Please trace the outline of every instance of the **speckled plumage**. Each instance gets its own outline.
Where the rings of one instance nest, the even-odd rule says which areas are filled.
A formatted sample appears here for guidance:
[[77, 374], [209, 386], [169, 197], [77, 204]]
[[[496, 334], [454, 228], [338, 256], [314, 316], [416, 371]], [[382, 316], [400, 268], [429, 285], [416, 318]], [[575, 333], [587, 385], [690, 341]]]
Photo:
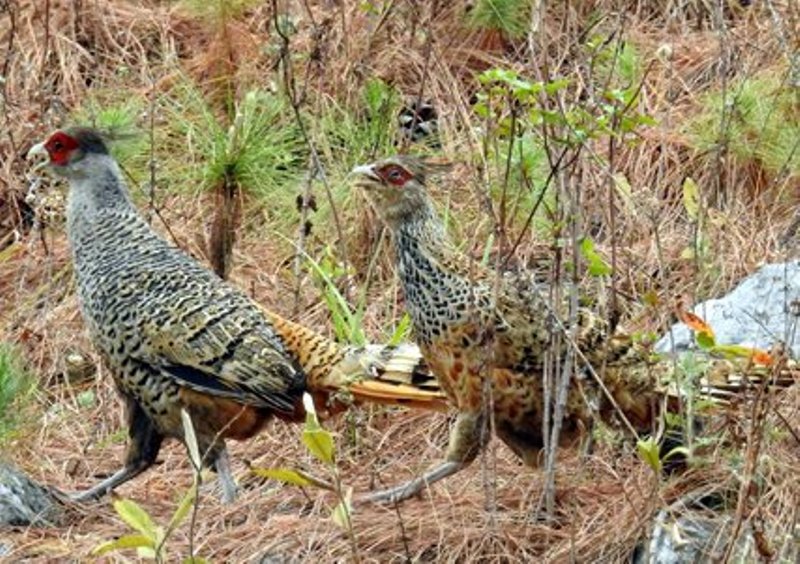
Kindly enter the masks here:
[[[498, 435], [524, 459], [532, 463], [543, 443], [541, 436], [543, 395], [541, 380], [546, 352], [554, 356], [563, 355], [568, 345], [564, 338], [560, 339], [561, 350], [555, 350], [553, 335], [564, 333], [568, 317], [568, 304], [565, 299], [556, 310], [547, 296], [548, 287], [538, 284], [528, 276], [506, 274], [498, 279], [493, 271], [470, 262], [454, 250], [443, 234], [442, 226], [428, 205], [416, 218], [409, 218], [394, 227], [394, 243], [398, 272], [404, 292], [405, 303], [414, 323], [415, 335], [431, 368], [452, 401], [460, 410], [478, 412], [485, 401], [481, 376], [489, 366]], [[607, 323], [587, 309], [580, 307], [574, 343], [590, 361], [619, 363], [623, 356], [625, 366], [634, 358], [640, 364], [644, 358], [633, 353], [629, 341], [619, 338], [610, 341]], [[565, 443], [573, 440], [575, 434], [590, 423], [591, 415], [585, 403], [575, 398], [568, 411], [564, 431]], [[606, 374], [609, 386], [614, 383], [615, 373]], [[586, 381], [584, 387], [593, 388], [593, 381]]]
[[[428, 484], [452, 474], [473, 460], [489, 438], [484, 430], [490, 404], [496, 433], [526, 464], [536, 465], [545, 442], [543, 435], [546, 419], [544, 377], [547, 360], [562, 370], [570, 347], [575, 351], [558, 444], [576, 446], [597, 418], [609, 423], [625, 422], [628, 429], [646, 433], [658, 427], [662, 410], [678, 392], [668, 378], [674, 368], [671, 362], [658, 363], [648, 349], [634, 345], [628, 336], [613, 333], [608, 323], [590, 310], [576, 305], [573, 327], [568, 298], [556, 299], [554, 289], [538, 282], [528, 273], [499, 275], [460, 254], [446, 238], [443, 225], [434, 211], [426, 189], [426, 176], [437, 166], [409, 156], [397, 156], [354, 169], [360, 185], [392, 232], [397, 269], [418, 342], [429, 364], [459, 415], [451, 433], [445, 462], [416, 479], [372, 496], [375, 501], [399, 501], [415, 494]], [[708, 399], [728, 399], [734, 390], [741, 391], [764, 379], [765, 373], [742, 375], [720, 360], [697, 384], [697, 391]], [[776, 387], [790, 385], [798, 377], [795, 364], [786, 371], [770, 376], [770, 384]]]
[[75, 129], [57, 133], [36, 149], [48, 152], [50, 168], [70, 181], [67, 220], [81, 309], [92, 340], [102, 355], [127, 406], [131, 440], [124, 469], [77, 498], [96, 498], [152, 465], [164, 437], [183, 439], [182, 408], [191, 415], [204, 462], [220, 471], [226, 498], [231, 499], [235, 490], [227, 468], [224, 438], [247, 439], [257, 432], [271, 414], [294, 421], [303, 418], [302, 395], [307, 390], [323, 405], [329, 391], [345, 388], [356, 398], [438, 409], [445, 403], [435, 384], [419, 365], [419, 355], [414, 346], [390, 347], [342, 348], [312, 331], [266, 311], [183, 252], [169, 244], [147, 224], [131, 202], [116, 162], [108, 155], [101, 138], [91, 130]]
[[96, 178], [74, 183], [70, 192], [68, 212], [68, 234], [72, 250], [81, 308], [93, 341], [116, 371], [125, 391], [146, 404], [148, 415], [157, 420], [167, 411], [163, 404], [178, 400], [178, 380], [199, 391], [207, 391], [287, 415], [293, 413], [296, 396], [304, 390], [304, 373], [289, 358], [271, 326], [249, 299], [156, 234], [131, 205], [115, 173], [100, 181], [106, 202], [98, 204], [94, 186]]
[[[483, 378], [489, 380], [496, 433], [527, 464], [536, 464], [542, 447], [544, 411], [543, 364], [548, 354], [551, 359], [562, 358], [569, 345], [567, 337], [568, 302], [553, 305], [547, 287], [538, 285], [529, 275], [500, 275], [467, 259], [452, 247], [426, 193], [427, 164], [408, 156], [394, 157], [354, 170], [359, 176], [358, 182], [392, 231], [397, 265], [407, 308], [413, 321], [415, 336], [431, 369], [459, 413], [448, 448], [447, 462], [423, 477], [429, 483], [447, 475], [473, 460], [488, 438], [481, 430], [487, 415]], [[607, 323], [587, 309], [579, 308], [576, 331], [568, 338], [603, 375], [603, 381], [623, 413], [639, 428], [646, 428], [653, 420], [656, 392], [653, 375], [647, 369], [646, 357], [635, 352], [625, 338], [609, 336]], [[591, 424], [593, 412], [609, 416], [614, 410], [593, 378], [584, 378], [578, 385], [570, 386], [560, 438], [561, 444], [575, 444]], [[375, 495], [377, 500], [400, 500], [414, 494], [426, 481], [417, 480]], [[620, 371], [617, 366], [628, 366], [635, 362], [640, 369]]]

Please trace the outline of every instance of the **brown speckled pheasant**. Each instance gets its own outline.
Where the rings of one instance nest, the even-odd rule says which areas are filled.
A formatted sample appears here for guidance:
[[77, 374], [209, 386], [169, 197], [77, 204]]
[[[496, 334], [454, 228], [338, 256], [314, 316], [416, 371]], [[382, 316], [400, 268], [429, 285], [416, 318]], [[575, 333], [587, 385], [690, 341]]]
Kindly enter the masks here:
[[[426, 176], [434, 166], [411, 156], [399, 156], [355, 168], [356, 180], [392, 232], [397, 269], [418, 342], [429, 365], [459, 414], [451, 433], [446, 460], [417, 479], [371, 496], [374, 501], [399, 501], [414, 495], [427, 485], [456, 472], [474, 459], [486, 442], [487, 395], [482, 381], [489, 380], [496, 433], [526, 464], [535, 465], [545, 442], [543, 438], [544, 402], [543, 378], [545, 358], [561, 359], [570, 345], [579, 349], [565, 408], [565, 413], [559, 445], [575, 445], [597, 417], [609, 421], [624, 417], [635, 431], [650, 431], [657, 421], [664, 392], [648, 353], [633, 346], [625, 336], [609, 336], [607, 323], [588, 310], [578, 308], [576, 330], [567, 335], [568, 302], [554, 305], [548, 297], [548, 287], [540, 287], [528, 276], [500, 275], [469, 260], [451, 246], [426, 191]], [[603, 385], [588, 375], [587, 365], [593, 366]]]
[[118, 167], [97, 131], [77, 128], [57, 132], [29, 152], [46, 156], [49, 170], [70, 182], [67, 223], [82, 313], [92, 339], [112, 373], [127, 410], [130, 440], [124, 468], [74, 498], [78, 500], [97, 498], [152, 466], [164, 438], [184, 439], [181, 412], [184, 408], [191, 416], [204, 462], [218, 472], [226, 501], [235, 498], [235, 484], [229, 470], [224, 439], [244, 440], [256, 434], [271, 415], [294, 421], [304, 417], [302, 395], [308, 390], [322, 407], [331, 392], [343, 390], [356, 399], [439, 409], [446, 405], [435, 381], [419, 366], [420, 356], [416, 346], [386, 347], [377, 345], [360, 348], [338, 346], [315, 332], [262, 309], [255, 302], [155, 233], [134, 207]]

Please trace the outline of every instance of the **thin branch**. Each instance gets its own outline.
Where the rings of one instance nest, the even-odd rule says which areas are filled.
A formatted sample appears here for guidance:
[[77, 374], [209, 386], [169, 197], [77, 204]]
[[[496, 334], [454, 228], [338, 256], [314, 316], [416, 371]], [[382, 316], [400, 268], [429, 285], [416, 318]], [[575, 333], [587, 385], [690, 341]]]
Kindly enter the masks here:
[[149, 159], [148, 163], [149, 175], [148, 198], [148, 205], [147, 222], [150, 223], [152, 218], [152, 214], [155, 209], [156, 171], [155, 146], [155, 96], [156, 86], [154, 77], [150, 75], [150, 90], [148, 98], [149, 112], [148, 135], [149, 133]]
[[303, 191], [299, 198], [298, 204], [300, 215], [300, 220], [297, 235], [297, 247], [299, 251], [295, 254], [294, 263], [294, 270], [295, 282], [293, 315], [298, 316], [300, 308], [301, 273], [306, 237], [308, 235], [307, 228], [312, 196], [311, 189], [315, 171], [313, 163], [310, 163], [303, 182]]
[[6, 52], [0, 77], [0, 94], [2, 98], [6, 135], [7, 133], [13, 154], [17, 154], [17, 147], [15, 141], [12, 127], [10, 127], [11, 117], [9, 112], [10, 104], [8, 96], [8, 77], [13, 56], [14, 50], [14, 44], [17, 32], [17, 13], [18, 7], [15, 0], [7, 0], [3, 6], [9, 16], [9, 20], [10, 24], [8, 34]]
[[[349, 264], [343, 228], [330, 185], [328, 181], [317, 150], [309, 135], [300, 111], [301, 101], [296, 98], [297, 93], [291, 63], [290, 38], [283, 29], [278, 19], [278, 9], [277, 0], [271, 0], [274, 27], [281, 40], [281, 45], [279, 58], [282, 67], [284, 79], [284, 89], [293, 112], [296, 123], [303, 139], [311, 154], [312, 169], [319, 178], [325, 190], [330, 205], [338, 240], [340, 256], [345, 264]], [[345, 296], [349, 301], [349, 285], [345, 285], [344, 290]]]

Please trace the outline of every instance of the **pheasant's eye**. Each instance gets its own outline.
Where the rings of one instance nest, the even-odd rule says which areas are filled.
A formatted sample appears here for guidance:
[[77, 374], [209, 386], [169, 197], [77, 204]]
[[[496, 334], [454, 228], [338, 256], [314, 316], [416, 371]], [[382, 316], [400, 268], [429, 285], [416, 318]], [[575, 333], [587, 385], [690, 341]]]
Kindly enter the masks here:
[[63, 143], [62, 145], [61, 141], [55, 140], [52, 146], [53, 150], [59, 152], [63, 150], [64, 148]]
[[397, 165], [388, 165], [378, 171], [383, 180], [396, 186], [401, 186], [414, 176], [401, 166]]

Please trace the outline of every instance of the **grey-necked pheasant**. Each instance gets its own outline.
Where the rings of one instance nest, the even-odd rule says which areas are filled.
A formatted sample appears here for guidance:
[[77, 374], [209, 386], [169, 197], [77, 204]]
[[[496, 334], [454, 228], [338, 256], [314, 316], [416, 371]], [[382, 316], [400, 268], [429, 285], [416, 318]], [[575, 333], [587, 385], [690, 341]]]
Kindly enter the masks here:
[[[578, 348], [574, 379], [568, 393], [559, 444], [576, 444], [596, 416], [608, 420], [622, 414], [637, 431], [650, 430], [657, 418], [665, 391], [648, 352], [632, 346], [629, 338], [611, 334], [607, 323], [588, 309], [578, 308], [574, 330], [568, 327], [568, 302], [552, 304], [546, 286], [536, 284], [529, 275], [498, 275], [456, 251], [446, 237], [443, 225], [435, 212], [426, 189], [426, 176], [435, 166], [412, 156], [398, 156], [355, 168], [356, 184], [361, 187], [393, 234], [396, 265], [417, 340], [430, 367], [459, 413], [451, 434], [445, 461], [413, 481], [370, 496], [374, 501], [399, 501], [414, 495], [427, 485], [454, 473], [475, 459], [488, 438], [483, 428], [487, 417], [487, 395], [482, 387], [484, 379], [489, 380], [496, 433], [526, 464], [534, 465], [544, 444], [543, 423], [545, 417], [543, 379], [545, 358], [561, 359], [569, 346]], [[602, 386], [583, 369], [588, 365], [596, 366]]]
[[135, 209], [116, 162], [109, 154], [102, 136], [91, 129], [75, 128], [55, 132], [44, 142], [33, 147], [29, 154], [46, 155], [49, 170], [69, 181], [67, 229], [74, 262], [81, 309], [91, 337], [111, 371], [127, 410], [130, 440], [123, 469], [74, 498], [80, 501], [99, 497], [152, 466], [164, 438], [184, 439], [180, 410], [185, 409], [191, 416], [204, 462], [218, 472], [226, 501], [235, 498], [235, 485], [228, 466], [224, 439], [248, 439], [260, 430], [270, 415], [294, 421], [303, 418], [302, 394], [308, 390], [321, 403], [333, 391], [344, 389], [355, 399], [440, 409], [446, 404], [434, 380], [419, 364], [421, 357], [415, 345], [388, 347], [377, 345], [360, 348], [341, 347], [309, 329], [268, 312], [155, 232]]

